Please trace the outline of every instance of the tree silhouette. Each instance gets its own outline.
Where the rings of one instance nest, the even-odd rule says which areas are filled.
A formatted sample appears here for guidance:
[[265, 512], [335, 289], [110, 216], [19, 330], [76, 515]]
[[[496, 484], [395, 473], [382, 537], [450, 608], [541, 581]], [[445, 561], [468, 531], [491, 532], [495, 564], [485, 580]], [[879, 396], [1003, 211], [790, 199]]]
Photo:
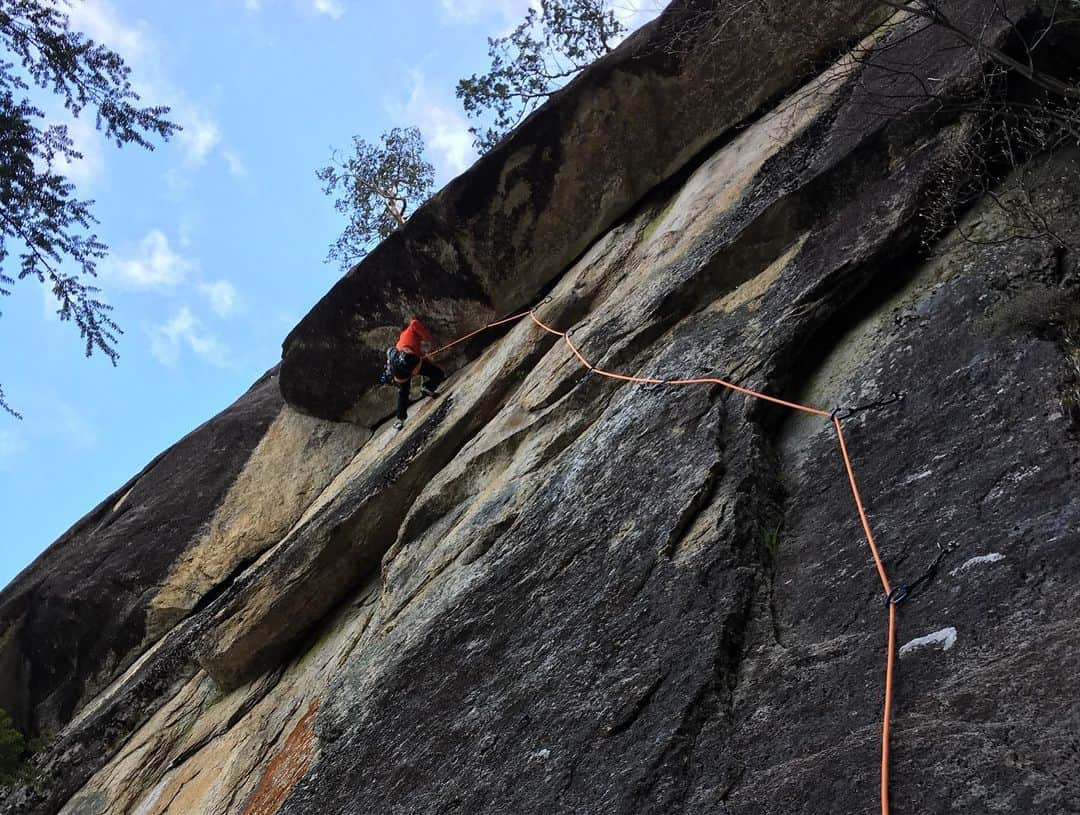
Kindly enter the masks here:
[[[71, 116], [79, 116], [87, 107], [94, 113], [96, 127], [118, 146], [131, 143], [153, 150], [152, 138], [168, 139], [179, 127], [165, 118], [170, 108], [160, 106], [140, 107], [129, 78], [130, 70], [118, 54], [69, 28], [69, 18], [59, 6], [42, 0], [6, 0], [0, 4], [0, 42], [9, 59], [0, 61], [0, 295], [10, 295], [16, 280], [35, 278], [50, 289], [57, 302], [59, 320], [75, 322], [89, 357], [97, 349], [115, 363], [118, 357], [115, 345], [120, 329], [110, 316], [111, 307], [98, 297], [99, 289], [93, 285], [97, 262], [108, 249], [90, 230], [96, 221], [91, 211], [92, 201], [77, 198], [75, 186], [58, 168], [81, 157], [63, 124], [51, 122], [28, 96], [34, 87], [58, 96]], [[0, 408], [19, 416], [7, 403], [0, 388]], [[18, 258], [17, 269], [11, 269], [8, 262], [13, 254]]]
[[597, 58], [611, 51], [626, 30], [612, 10], [608, 0], [540, 0], [539, 8], [531, 7], [524, 20], [507, 36], [488, 39], [488, 50], [492, 63], [488, 73], [460, 80], [455, 90], [469, 117], [483, 121], [469, 130], [474, 135], [474, 146], [482, 153], [489, 150], [563, 84]]
[[393, 129], [381, 136], [381, 144], [372, 144], [357, 136], [353, 138], [353, 152], [345, 157], [335, 150], [329, 164], [317, 171], [316, 176], [323, 182], [326, 195], [336, 195], [334, 206], [348, 221], [343, 233], [330, 247], [327, 259], [339, 262], [344, 269], [362, 259], [374, 245], [405, 224], [411, 203], [416, 208], [428, 198], [434, 182], [434, 168], [424, 157], [424, 143], [420, 131], [414, 127]]

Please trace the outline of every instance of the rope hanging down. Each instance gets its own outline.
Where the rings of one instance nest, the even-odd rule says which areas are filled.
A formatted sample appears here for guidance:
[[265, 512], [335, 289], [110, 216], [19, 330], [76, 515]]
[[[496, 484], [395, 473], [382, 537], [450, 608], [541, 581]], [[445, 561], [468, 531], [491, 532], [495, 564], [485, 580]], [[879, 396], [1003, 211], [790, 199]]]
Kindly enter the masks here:
[[714, 377], [675, 379], [633, 376], [600, 369], [591, 364], [571, 340], [568, 331], [559, 331], [541, 321], [534, 310], [553, 299], [549, 296], [532, 308], [488, 324], [426, 354], [430, 358], [489, 329], [529, 317], [541, 330], [563, 339], [573, 354], [588, 371], [586, 377], [593, 375], [656, 387], [707, 384], [721, 386], [744, 395], [828, 419], [833, 425], [857, 512], [881, 582], [888, 611], [888, 635], [881, 744], [880, 798], [882, 815], [889, 815], [888, 785], [891, 717], [893, 696], [897, 605], [909, 596], [918, 586], [932, 578], [947, 550], [940, 550], [937, 557], [923, 575], [913, 583], [892, 588], [871, 528], [857, 484], [842, 427], [842, 420], [858, 412], [881, 407], [901, 401], [905, 394], [895, 391], [886, 398], [850, 408], [837, 407], [829, 411], [775, 397]]

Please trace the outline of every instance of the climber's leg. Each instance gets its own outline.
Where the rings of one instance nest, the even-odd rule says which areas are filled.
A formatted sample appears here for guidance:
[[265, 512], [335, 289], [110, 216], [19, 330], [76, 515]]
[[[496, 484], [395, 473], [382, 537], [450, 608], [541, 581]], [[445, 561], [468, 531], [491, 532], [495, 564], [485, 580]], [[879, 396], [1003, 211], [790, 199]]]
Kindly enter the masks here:
[[435, 395], [439, 385], [445, 377], [445, 372], [438, 366], [425, 359], [421, 364], [419, 373], [424, 377], [424, 382], [422, 390], [425, 395], [431, 396]]

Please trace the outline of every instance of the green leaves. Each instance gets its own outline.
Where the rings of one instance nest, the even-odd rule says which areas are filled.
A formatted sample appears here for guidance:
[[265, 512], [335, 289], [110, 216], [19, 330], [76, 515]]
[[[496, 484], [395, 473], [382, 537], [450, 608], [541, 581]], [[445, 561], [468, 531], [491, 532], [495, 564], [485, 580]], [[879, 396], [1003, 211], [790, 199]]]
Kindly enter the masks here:
[[381, 136], [381, 144], [370, 144], [359, 137], [353, 137], [353, 152], [347, 156], [334, 151], [329, 164], [316, 172], [326, 194], [336, 196], [334, 204], [336, 210], [347, 217], [347, 227], [330, 248], [327, 259], [338, 262], [345, 270], [364, 257], [377, 242], [387, 237], [406, 222], [410, 206], [415, 209], [429, 197], [434, 181], [434, 168], [424, 157], [424, 141], [418, 128], [393, 128]]
[[[597, 58], [611, 50], [625, 29], [610, 9], [608, 0], [540, 0], [539, 8], [531, 7], [522, 23], [507, 36], [487, 40], [492, 69], [487, 73], [460, 80], [455, 91], [469, 116], [480, 121], [470, 129], [477, 149], [485, 153], [568, 79]], [[364, 257], [373, 246], [405, 223], [409, 206], [418, 207], [430, 194], [434, 179], [433, 167], [424, 158], [424, 141], [416, 128], [396, 128], [382, 135], [382, 144], [371, 144], [354, 136], [352, 153], [346, 156], [335, 151], [329, 164], [316, 172], [327, 195], [335, 196], [335, 208], [349, 220], [343, 233], [329, 249], [327, 260], [337, 261], [345, 270]]]
[[0, 785], [10, 785], [22, 780], [23, 770], [23, 765], [28, 749], [26, 741], [22, 734], [16, 729], [10, 715], [0, 708]]
[[[0, 61], [0, 295], [9, 295], [16, 279], [32, 278], [49, 287], [57, 301], [60, 321], [72, 321], [79, 330], [87, 357], [99, 350], [115, 364], [118, 356], [115, 346], [120, 329], [108, 314], [112, 308], [98, 297], [99, 289], [87, 282], [96, 276], [96, 264], [108, 249], [90, 230], [96, 221], [91, 211], [93, 201], [77, 199], [74, 185], [55, 169], [59, 163], [81, 158], [63, 125], [46, 123], [45, 114], [25, 97], [31, 84], [57, 95], [71, 114], [77, 116], [89, 107], [95, 114], [96, 127], [118, 146], [131, 142], [151, 150], [153, 137], [167, 139], [180, 128], [165, 118], [168, 107], [140, 107], [129, 79], [130, 70], [118, 54], [69, 28], [68, 16], [59, 8], [42, 0], [5, 0], [0, 7], [0, 43], [15, 61]], [[6, 266], [14, 247], [19, 262], [16, 275]], [[0, 408], [18, 416], [5, 402], [0, 391]]]
[[609, 0], [541, 0], [539, 9], [532, 7], [521, 24], [507, 36], [487, 40], [492, 69], [487, 73], [460, 80], [455, 90], [468, 116], [482, 121], [469, 129], [474, 137], [474, 146], [481, 152], [487, 152], [572, 76], [597, 58], [612, 50], [618, 39], [626, 30], [609, 7]]

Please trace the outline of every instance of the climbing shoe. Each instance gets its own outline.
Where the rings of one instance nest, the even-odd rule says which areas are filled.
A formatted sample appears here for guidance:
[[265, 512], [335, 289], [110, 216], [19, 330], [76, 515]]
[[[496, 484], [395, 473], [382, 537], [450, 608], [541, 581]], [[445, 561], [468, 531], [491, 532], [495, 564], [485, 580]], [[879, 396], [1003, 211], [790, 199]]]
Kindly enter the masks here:
[[395, 431], [399, 431], [403, 429], [404, 425], [404, 421], [399, 419], [395, 421], [393, 426]]
[[438, 395], [436, 391], [427, 386], [423, 386], [421, 390], [423, 395], [430, 398], [434, 398]]

